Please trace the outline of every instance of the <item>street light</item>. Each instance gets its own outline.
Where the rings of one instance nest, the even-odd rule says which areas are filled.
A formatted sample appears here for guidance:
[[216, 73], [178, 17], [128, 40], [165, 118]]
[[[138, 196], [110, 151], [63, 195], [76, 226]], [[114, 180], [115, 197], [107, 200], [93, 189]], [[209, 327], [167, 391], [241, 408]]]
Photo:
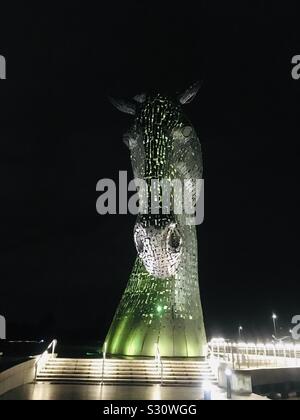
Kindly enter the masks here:
[[225, 371], [226, 381], [227, 394], [227, 398], [229, 401], [232, 397], [232, 382], [231, 384], [232, 376], [232, 371], [231, 369], [227, 367]]
[[206, 380], [203, 384], [204, 396], [204, 400], [212, 400], [212, 385], [210, 381]]
[[278, 318], [276, 314], [274, 313], [273, 312], [272, 316], [274, 331], [274, 335], [276, 339], [277, 336], [277, 327], [276, 322]]
[[239, 334], [239, 338], [241, 342], [242, 340], [242, 335], [243, 327], [241, 326], [240, 325], [238, 330]]

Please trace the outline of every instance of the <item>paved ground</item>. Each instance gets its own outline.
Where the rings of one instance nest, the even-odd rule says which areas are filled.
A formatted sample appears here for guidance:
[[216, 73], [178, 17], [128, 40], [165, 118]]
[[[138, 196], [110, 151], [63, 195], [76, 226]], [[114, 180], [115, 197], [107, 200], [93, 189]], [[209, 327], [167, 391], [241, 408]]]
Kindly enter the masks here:
[[[107, 385], [102, 386], [92, 385], [72, 385], [41, 383], [36, 384], [28, 384], [13, 390], [1, 396], [0, 400], [198, 400], [203, 399], [203, 391], [196, 387], [188, 387], [174, 386], [172, 387], [156, 385], [148, 386], [133, 386]], [[218, 400], [226, 400], [225, 392], [216, 387], [213, 390], [213, 399]], [[265, 400], [267, 399], [254, 394], [248, 397], [240, 396], [232, 396], [236, 400]]]

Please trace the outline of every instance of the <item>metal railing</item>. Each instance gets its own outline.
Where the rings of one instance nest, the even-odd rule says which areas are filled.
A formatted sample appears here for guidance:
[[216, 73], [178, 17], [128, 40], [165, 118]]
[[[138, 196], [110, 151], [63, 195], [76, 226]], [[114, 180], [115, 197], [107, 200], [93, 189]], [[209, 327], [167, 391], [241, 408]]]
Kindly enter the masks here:
[[[49, 359], [50, 358], [54, 358], [55, 354], [55, 349], [57, 345], [57, 340], [55, 339], [53, 339], [44, 352], [36, 359], [35, 366], [35, 380], [36, 380], [39, 373], [43, 368], [46, 364]], [[51, 350], [50, 354], [49, 351], [49, 350]]]
[[104, 381], [105, 365], [106, 356], [107, 348], [107, 343], [105, 342], [103, 346], [103, 350], [102, 351], [103, 355], [102, 362], [102, 374], [101, 385], [103, 385]]
[[300, 367], [300, 345], [292, 343], [256, 343], [236, 343], [230, 342], [220, 339], [213, 339], [208, 345], [208, 353], [210, 357], [231, 364], [233, 369], [244, 369], [268, 367]]
[[160, 353], [159, 344], [157, 343], [155, 343], [155, 360], [157, 368], [157, 369], [160, 373], [160, 377], [161, 385], [163, 384], [163, 370], [164, 372], [163, 364]]

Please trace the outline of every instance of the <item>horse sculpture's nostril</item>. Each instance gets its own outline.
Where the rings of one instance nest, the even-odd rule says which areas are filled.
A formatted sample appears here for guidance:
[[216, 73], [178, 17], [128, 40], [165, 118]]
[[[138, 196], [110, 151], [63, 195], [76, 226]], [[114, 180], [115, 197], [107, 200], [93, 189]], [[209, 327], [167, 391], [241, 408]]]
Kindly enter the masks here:
[[180, 236], [176, 233], [178, 232], [171, 232], [168, 243], [169, 247], [175, 251], [176, 251], [180, 248], [181, 240]]
[[182, 242], [182, 237], [177, 229], [171, 228], [171, 229], [168, 234], [168, 240], [167, 238], [168, 248], [169, 248], [171, 252], [179, 252], [181, 248]]

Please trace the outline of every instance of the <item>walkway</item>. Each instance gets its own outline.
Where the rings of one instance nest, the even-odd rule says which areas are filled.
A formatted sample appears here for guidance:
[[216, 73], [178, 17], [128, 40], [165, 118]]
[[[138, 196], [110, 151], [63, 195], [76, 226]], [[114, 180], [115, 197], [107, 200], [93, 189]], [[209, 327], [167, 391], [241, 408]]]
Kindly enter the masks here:
[[[176, 386], [172, 387], [156, 385], [148, 386], [135, 386], [107, 385], [102, 386], [92, 385], [86, 385], [38, 383], [25, 385], [9, 392], [0, 397], [0, 400], [199, 400], [203, 399], [203, 392], [197, 387], [186, 387]], [[226, 400], [226, 394], [216, 386], [213, 390], [213, 400]], [[233, 396], [233, 400], [267, 400], [266, 398], [253, 394], [250, 396]]]

